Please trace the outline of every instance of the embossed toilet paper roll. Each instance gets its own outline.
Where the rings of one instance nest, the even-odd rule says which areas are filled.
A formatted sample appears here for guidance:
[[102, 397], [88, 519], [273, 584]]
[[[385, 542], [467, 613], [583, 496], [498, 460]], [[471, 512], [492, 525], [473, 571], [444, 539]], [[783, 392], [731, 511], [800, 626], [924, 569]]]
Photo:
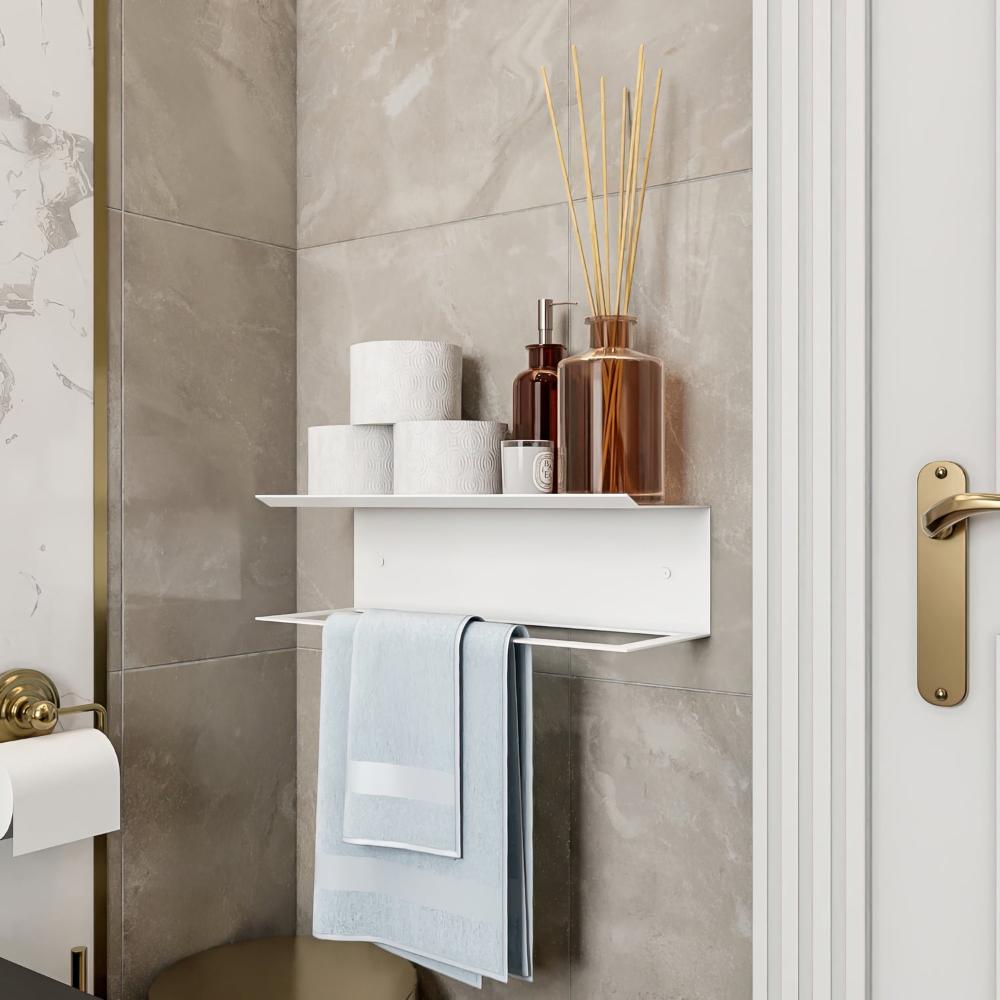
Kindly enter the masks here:
[[461, 414], [462, 357], [460, 348], [453, 344], [431, 341], [399, 341], [388, 340], [353, 344], [350, 353], [350, 410], [352, 424], [389, 424], [413, 420], [457, 420]]
[[391, 426], [373, 425], [329, 425], [309, 427], [308, 432], [308, 493], [323, 495], [360, 495], [391, 494], [393, 489], [393, 435]]
[[0, 837], [13, 836], [13, 855], [17, 856], [118, 830], [120, 825], [119, 762], [110, 741], [97, 730], [74, 730], [0, 744]]
[[506, 435], [506, 425], [498, 422], [449, 420], [406, 422], [397, 424], [394, 429], [394, 493], [401, 494], [490, 494], [500, 492], [500, 445]]

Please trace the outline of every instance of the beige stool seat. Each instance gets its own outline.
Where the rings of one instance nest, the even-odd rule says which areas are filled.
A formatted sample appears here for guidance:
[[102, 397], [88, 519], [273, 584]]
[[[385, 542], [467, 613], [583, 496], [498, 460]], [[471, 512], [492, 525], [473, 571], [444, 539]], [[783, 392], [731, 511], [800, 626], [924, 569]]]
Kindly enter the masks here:
[[410, 963], [367, 943], [322, 941], [307, 937], [286, 937], [250, 941], [217, 947], [182, 960], [159, 974], [149, 990], [149, 1000], [413, 1000], [416, 996], [416, 972]]

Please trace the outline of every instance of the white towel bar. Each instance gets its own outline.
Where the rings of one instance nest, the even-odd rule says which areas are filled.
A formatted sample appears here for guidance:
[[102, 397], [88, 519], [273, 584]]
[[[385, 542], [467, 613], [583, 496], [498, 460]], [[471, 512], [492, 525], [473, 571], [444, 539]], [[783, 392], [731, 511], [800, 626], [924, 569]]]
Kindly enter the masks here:
[[[524, 622], [527, 627], [586, 634], [591, 632], [606, 635], [607, 639], [593, 639], [540, 636], [533, 635], [528, 638], [514, 640], [515, 644], [621, 653], [627, 653], [679, 643], [707, 637], [707, 633], [690, 633], [684, 632], [658, 633], [604, 629], [599, 627], [564, 626], [550, 623]], [[321, 627], [329, 615], [338, 612], [350, 612], [361, 613], [363, 609], [344, 608], [319, 611], [260, 616], [255, 619], [261, 622], [285, 623], [304, 626]], [[621, 641], [610, 641], [612, 636], [621, 637]]]

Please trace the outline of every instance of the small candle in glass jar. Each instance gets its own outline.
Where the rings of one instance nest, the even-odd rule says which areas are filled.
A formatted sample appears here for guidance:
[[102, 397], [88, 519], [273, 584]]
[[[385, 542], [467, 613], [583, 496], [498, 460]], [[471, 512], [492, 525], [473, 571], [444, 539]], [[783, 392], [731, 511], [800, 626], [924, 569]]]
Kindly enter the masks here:
[[554, 442], [545, 440], [508, 440], [501, 443], [502, 473], [503, 493], [508, 494], [545, 494], [553, 492], [554, 482]]

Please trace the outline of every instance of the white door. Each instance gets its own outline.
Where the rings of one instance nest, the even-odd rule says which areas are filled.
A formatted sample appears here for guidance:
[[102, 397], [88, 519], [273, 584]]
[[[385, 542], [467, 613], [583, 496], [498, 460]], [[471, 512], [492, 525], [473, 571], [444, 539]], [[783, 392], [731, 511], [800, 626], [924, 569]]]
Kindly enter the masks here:
[[[0, 672], [13, 667], [37, 667], [52, 676], [68, 705], [91, 700], [93, 683], [93, 284], [94, 199], [92, 194], [93, 80], [93, 0], [41, 4], [35, 0], [4, 0], [0, 5]], [[89, 840], [14, 859], [10, 840], [0, 841], [0, 957], [64, 982], [70, 981], [70, 950], [78, 944], [93, 948], [93, 843]]]
[[968, 527], [968, 697], [957, 707], [936, 707], [919, 697], [916, 685], [916, 473], [927, 461], [953, 460], [966, 468], [971, 490], [998, 492], [997, 325], [996, 0], [874, 0], [871, 6], [872, 80], [872, 717], [872, 994], [875, 1000], [984, 1000], [998, 996], [996, 965], [996, 653], [1000, 624], [1000, 513], [982, 517]]

